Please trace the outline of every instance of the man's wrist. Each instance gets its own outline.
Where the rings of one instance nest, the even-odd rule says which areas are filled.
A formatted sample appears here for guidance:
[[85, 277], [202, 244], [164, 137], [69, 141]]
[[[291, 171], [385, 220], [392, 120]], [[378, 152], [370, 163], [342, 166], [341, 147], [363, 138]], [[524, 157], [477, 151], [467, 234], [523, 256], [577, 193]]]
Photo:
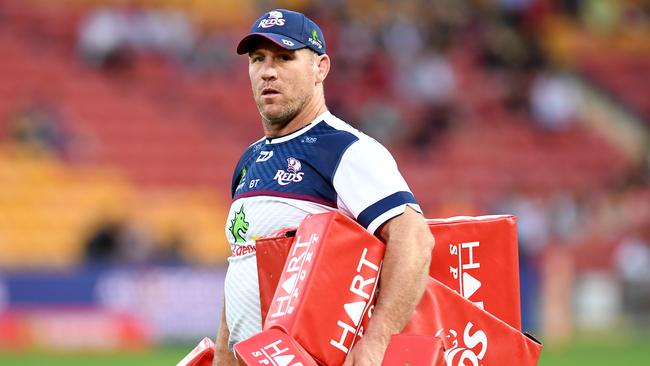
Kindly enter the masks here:
[[373, 323], [372, 320], [368, 327], [367, 332], [363, 335], [363, 339], [369, 342], [382, 345], [386, 348], [393, 333], [390, 328], [380, 322], [376, 321]]
[[224, 349], [220, 350], [216, 350], [214, 359], [215, 363], [223, 364], [228, 365], [235, 364], [232, 362], [236, 362], [236, 358], [234, 354], [235, 353], [233, 353], [227, 349], [223, 350]]

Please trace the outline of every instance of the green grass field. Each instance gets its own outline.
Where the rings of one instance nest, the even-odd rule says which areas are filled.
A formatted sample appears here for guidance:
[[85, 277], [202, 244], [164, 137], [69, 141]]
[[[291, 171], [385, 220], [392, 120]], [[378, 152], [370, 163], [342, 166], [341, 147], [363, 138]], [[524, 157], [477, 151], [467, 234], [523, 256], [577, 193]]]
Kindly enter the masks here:
[[151, 351], [136, 352], [112, 353], [92, 353], [72, 354], [47, 352], [13, 353], [0, 353], [0, 366], [38, 366], [42, 365], [57, 366], [80, 366], [84, 365], [93, 366], [154, 366], [174, 365], [184, 357], [195, 345], [187, 345], [185, 346], [171, 346], [159, 348]]
[[584, 365], [595, 366], [618, 365], [622, 366], [635, 365], [650, 365], [650, 338], [644, 337], [645, 338], [627, 339], [619, 339], [609, 340], [603, 339], [599, 340], [577, 341], [565, 347], [560, 348], [556, 347], [546, 347], [543, 349], [539, 364], [541, 366], [553, 366]]
[[[591, 366], [632, 365], [650, 365], [650, 337], [639, 337], [634, 340], [618, 339], [611, 341], [599, 340], [579, 341], [575, 342], [566, 347], [560, 348], [548, 347], [543, 350], [539, 365], [544, 366], [587, 365]], [[155, 366], [174, 365], [192, 348], [191, 344], [186, 346], [172, 346], [161, 348], [148, 352], [109, 354], [63, 354], [40, 352], [25, 354], [16, 354], [4, 353], [0, 354], [0, 365], [5, 366], [79, 366], [83, 365], [102, 366]]]

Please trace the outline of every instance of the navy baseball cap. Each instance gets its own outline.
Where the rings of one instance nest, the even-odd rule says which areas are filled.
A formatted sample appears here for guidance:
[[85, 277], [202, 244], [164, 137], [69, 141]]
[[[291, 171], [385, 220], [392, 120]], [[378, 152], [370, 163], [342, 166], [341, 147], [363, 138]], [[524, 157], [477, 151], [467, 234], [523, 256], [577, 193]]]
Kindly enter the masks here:
[[326, 47], [324, 37], [322, 32], [318, 25], [301, 13], [283, 9], [278, 9], [267, 12], [254, 22], [251, 28], [251, 33], [244, 37], [239, 43], [237, 50], [237, 54], [245, 54], [249, 52], [256, 37], [264, 37], [272, 41], [279, 46], [289, 50], [295, 50], [303, 48], [309, 48], [318, 54], [322, 54], [326, 53]]

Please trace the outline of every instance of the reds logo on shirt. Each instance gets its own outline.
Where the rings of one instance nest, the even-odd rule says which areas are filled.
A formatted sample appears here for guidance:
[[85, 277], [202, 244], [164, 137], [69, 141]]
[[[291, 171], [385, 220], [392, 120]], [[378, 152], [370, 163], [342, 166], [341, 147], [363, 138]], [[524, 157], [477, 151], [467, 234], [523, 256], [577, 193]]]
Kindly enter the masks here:
[[269, 28], [276, 25], [281, 26], [285, 25], [286, 21], [283, 17], [282, 13], [278, 11], [271, 11], [266, 19], [261, 20], [258, 26], [258, 28], [260, 27], [265, 28]]
[[298, 173], [301, 169], [301, 165], [300, 161], [292, 157], [287, 158], [288, 166], [287, 170], [290, 172], [294, 173]]
[[281, 169], [277, 171], [273, 179], [277, 181], [280, 185], [284, 186], [289, 184], [293, 182], [301, 182], [304, 176], [304, 172], [300, 172], [301, 168], [301, 164], [299, 160], [292, 157], [287, 158], [287, 171]]

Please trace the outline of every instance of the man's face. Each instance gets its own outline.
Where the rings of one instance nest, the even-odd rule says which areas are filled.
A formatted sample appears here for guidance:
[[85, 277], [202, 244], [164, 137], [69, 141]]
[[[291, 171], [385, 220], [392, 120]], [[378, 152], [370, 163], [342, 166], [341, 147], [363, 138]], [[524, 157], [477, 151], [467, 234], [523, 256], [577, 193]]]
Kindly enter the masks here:
[[312, 98], [316, 89], [318, 68], [316, 64], [318, 55], [307, 49], [301, 49], [294, 51], [284, 49], [268, 40], [261, 38], [249, 54], [249, 76], [251, 80], [253, 95], [259, 111], [265, 121], [273, 125], [283, 125], [291, 121], [304, 107]]

